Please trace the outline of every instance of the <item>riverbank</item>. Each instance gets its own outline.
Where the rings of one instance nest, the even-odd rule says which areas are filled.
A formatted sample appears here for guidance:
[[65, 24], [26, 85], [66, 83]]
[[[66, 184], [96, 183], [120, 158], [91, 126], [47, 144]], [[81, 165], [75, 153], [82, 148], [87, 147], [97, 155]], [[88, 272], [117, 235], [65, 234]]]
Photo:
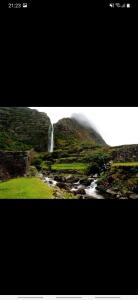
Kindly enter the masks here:
[[106, 192], [108, 197], [114, 199], [138, 199], [138, 163], [136, 162], [127, 162], [125, 163], [113, 163], [109, 169], [102, 173], [101, 174], [97, 184], [97, 189], [98, 187], [99, 192]]
[[[72, 196], [78, 199], [104, 199], [103, 195], [98, 192], [97, 189], [97, 174], [91, 177], [85, 176], [81, 174], [66, 174], [66, 176], [63, 172], [62, 174], [52, 173], [49, 172], [44, 174], [46, 175], [42, 175], [42, 179], [45, 184], [46, 182], [49, 186], [53, 186], [55, 190], [55, 195], [56, 198], [60, 196], [59, 190], [61, 193], [61, 190], [67, 191], [67, 192], [72, 194]], [[57, 192], [56, 190], [57, 188], [58, 190]]]
[[73, 194], [66, 191], [57, 187], [59, 186], [55, 187], [54, 186], [43, 182], [43, 180], [39, 177], [40, 178], [36, 177], [26, 178], [22, 177], [20, 178], [12, 179], [2, 182], [0, 182], [0, 199], [75, 199], [73, 198], [78, 199]]

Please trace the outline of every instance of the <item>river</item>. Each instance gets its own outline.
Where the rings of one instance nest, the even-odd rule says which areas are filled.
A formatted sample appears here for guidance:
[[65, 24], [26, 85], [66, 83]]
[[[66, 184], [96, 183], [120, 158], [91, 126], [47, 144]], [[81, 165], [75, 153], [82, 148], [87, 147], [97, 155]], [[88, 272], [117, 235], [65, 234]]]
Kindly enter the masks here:
[[[99, 179], [95, 179], [93, 180], [92, 180], [91, 184], [88, 186], [87, 187], [81, 184], [80, 183], [79, 181], [71, 184], [70, 191], [72, 192], [76, 191], [80, 189], [84, 189], [86, 194], [86, 196], [93, 197], [91, 198], [98, 199], [104, 199], [104, 197], [100, 194], [98, 192], [96, 188], [97, 188], [97, 180]], [[58, 182], [59, 181], [57, 181], [50, 177], [44, 177], [44, 182], [45, 182], [50, 185], [52, 186], [56, 186]]]

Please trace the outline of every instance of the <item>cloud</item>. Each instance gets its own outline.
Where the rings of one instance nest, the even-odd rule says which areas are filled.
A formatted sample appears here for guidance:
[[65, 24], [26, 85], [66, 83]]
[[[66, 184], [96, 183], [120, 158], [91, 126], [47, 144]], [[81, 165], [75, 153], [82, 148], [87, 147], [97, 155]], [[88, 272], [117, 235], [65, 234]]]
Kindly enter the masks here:
[[71, 116], [71, 118], [76, 120], [82, 125], [87, 128], [91, 128], [93, 129], [98, 133], [99, 133], [94, 123], [87, 118], [86, 115], [85, 115], [82, 113], [73, 113]]

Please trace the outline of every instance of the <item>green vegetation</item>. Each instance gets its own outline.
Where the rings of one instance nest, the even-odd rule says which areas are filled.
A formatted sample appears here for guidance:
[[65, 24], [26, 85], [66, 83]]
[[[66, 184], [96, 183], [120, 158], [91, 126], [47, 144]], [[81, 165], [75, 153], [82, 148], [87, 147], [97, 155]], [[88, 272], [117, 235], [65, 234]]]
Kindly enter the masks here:
[[38, 174], [38, 172], [35, 166], [30, 166], [28, 171], [27, 176], [31, 177], [39, 175]]
[[27, 107], [0, 107], [0, 150], [20, 151], [29, 150], [33, 148], [37, 151], [45, 151], [48, 146], [48, 131], [50, 124], [50, 120], [47, 114], [41, 113], [34, 109], [31, 109]]
[[30, 149], [30, 145], [28, 145], [18, 140], [13, 136], [6, 132], [0, 132], [0, 150], [15, 151], [13, 150], [20, 151], [25, 151]]
[[90, 176], [89, 175], [99, 174], [100, 173], [100, 169], [98, 164], [95, 162], [94, 162], [89, 165], [88, 166], [86, 170], [86, 175]]
[[130, 166], [138, 167], [138, 162], [117, 162], [119, 163], [114, 163], [113, 162], [112, 167], [125, 167], [129, 166], [132, 167]]
[[34, 178], [22, 178], [12, 179], [8, 181], [2, 182], [0, 184], [0, 199], [53, 199], [53, 188], [49, 187], [48, 185], [44, 183], [38, 178]]
[[59, 164], [55, 163], [52, 167], [52, 170], [85, 170], [87, 166], [85, 163], [63, 163]]
[[55, 136], [54, 143], [56, 148], [64, 148], [64, 149], [70, 145], [74, 147], [82, 143], [82, 141], [88, 143], [90, 142], [93, 145], [105, 145], [105, 143], [101, 136], [96, 132], [94, 128], [91, 127], [91, 125], [82, 121], [82, 123], [78, 122], [75, 118], [62, 118], [64, 119], [60, 119], [55, 125], [54, 123], [54, 132]]
[[[49, 186], [45, 183], [43, 183], [40, 179], [35, 177], [31, 178], [26, 178], [22, 177], [22, 178], [11, 179], [7, 181], [3, 182], [0, 183], [0, 199], [55, 199], [56, 193], [57, 188], [54, 188]], [[68, 191], [58, 189], [58, 199], [72, 199], [76, 198], [77, 199], [72, 193], [66, 192]]]
[[123, 196], [127, 196], [133, 193], [138, 194], [138, 163], [132, 162], [127, 162], [125, 163], [113, 163], [110, 168], [106, 171], [102, 173], [101, 173], [100, 177], [98, 181], [98, 188], [102, 191], [104, 191], [108, 189], [112, 189], [113, 191], [117, 191]]

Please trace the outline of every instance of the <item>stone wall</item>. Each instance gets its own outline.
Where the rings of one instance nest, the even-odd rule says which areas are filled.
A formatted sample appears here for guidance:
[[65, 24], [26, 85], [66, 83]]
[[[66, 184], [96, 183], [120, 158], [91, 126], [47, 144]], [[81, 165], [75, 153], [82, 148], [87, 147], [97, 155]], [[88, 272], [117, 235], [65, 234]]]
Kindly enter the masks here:
[[116, 147], [115, 146], [112, 154], [112, 156], [113, 160], [117, 162], [131, 162], [138, 161], [138, 145], [136, 144], [132, 145], [127, 145]]
[[0, 151], [0, 180], [5, 180], [10, 178], [14, 178], [20, 176], [25, 176], [28, 170], [28, 169], [30, 162], [30, 151], [19, 151], [15, 152], [11, 151]]

